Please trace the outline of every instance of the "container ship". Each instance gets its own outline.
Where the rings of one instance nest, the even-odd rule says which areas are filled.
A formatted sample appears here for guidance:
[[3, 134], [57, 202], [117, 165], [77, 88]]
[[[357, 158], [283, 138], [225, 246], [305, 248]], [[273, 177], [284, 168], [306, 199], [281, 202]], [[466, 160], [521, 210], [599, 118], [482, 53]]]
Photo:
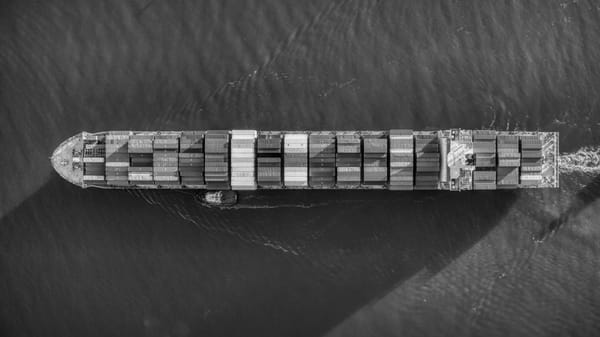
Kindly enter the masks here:
[[84, 188], [201, 189], [208, 191], [274, 189], [360, 189], [415, 190], [446, 190], [453, 191], [528, 188], [558, 188], [558, 160], [559, 138], [557, 132], [502, 131], [454, 129], [433, 131], [419, 131], [395, 129], [382, 131], [267, 131], [245, 130], [181, 131], [111, 131], [91, 133], [82, 132], [68, 139], [58, 146], [51, 157], [52, 166], [67, 181]]

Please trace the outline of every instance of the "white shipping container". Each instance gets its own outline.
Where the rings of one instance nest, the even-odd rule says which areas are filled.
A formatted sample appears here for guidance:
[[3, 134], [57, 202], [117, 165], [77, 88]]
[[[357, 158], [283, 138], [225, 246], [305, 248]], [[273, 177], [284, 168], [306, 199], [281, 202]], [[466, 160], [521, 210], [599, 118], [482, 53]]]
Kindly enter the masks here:
[[298, 144], [296, 145], [308, 144], [308, 140], [306, 137], [297, 139], [296, 138], [290, 139], [289, 137], [285, 137], [284, 140], [284, 144]]
[[287, 185], [293, 184], [297, 185], [301, 185], [309, 183], [307, 182], [309, 181], [305, 179], [293, 178], [288, 178], [284, 179], [284, 184]]
[[307, 172], [308, 170], [308, 168], [307, 167], [293, 166], [286, 166], [285, 168], [284, 166], [284, 171], [287, 172]]
[[391, 138], [389, 139], [394, 140], [411, 140], [413, 139], [413, 135], [394, 135], [389, 137]]
[[284, 135], [284, 139], [289, 140], [297, 140], [302, 141], [302, 140], [306, 141], [308, 139], [308, 135], [305, 133], [287, 133]]
[[232, 160], [235, 159], [240, 159], [253, 160], [255, 156], [254, 153], [248, 152], [244, 153], [243, 151], [242, 153], [236, 152], [237, 153], [232, 153]]
[[284, 141], [284, 147], [295, 147], [308, 148], [308, 143], [304, 141]]
[[360, 172], [360, 167], [338, 167], [337, 170], [339, 172], [343, 172], [341, 173], [348, 172]]
[[287, 185], [293, 184], [296, 185], [301, 185], [306, 184], [309, 182], [305, 179], [291, 178], [287, 178], [284, 180], [284, 184]]
[[231, 169], [231, 188], [235, 190], [252, 190], [256, 189], [255, 172], [255, 140], [257, 136], [257, 132], [254, 130], [231, 130], [231, 145], [230, 149], [231, 153], [231, 161], [230, 165]]
[[284, 173], [287, 174], [304, 174], [308, 172], [309, 171], [305, 168], [284, 168]]
[[153, 180], [153, 176], [152, 173], [129, 173], [128, 178], [130, 179], [128, 180], [145, 181], [151, 181]]
[[308, 148], [306, 143], [291, 143], [285, 142], [284, 145], [284, 152], [293, 152], [291, 151], [300, 152], [308, 152]]
[[284, 172], [284, 176], [285, 180], [306, 180], [308, 179], [308, 175], [306, 174], [301, 174]]
[[105, 160], [105, 158], [103, 157], [84, 157], [83, 163], [103, 163]]
[[178, 138], [176, 137], [172, 138], [165, 139], [161, 138], [159, 139], [154, 139], [154, 143], [159, 144], [174, 144], [178, 143]]
[[393, 146], [390, 150], [390, 153], [407, 154], [411, 154], [415, 151], [411, 148], [393, 148]]
[[232, 171], [254, 171], [254, 167], [253, 163], [247, 162], [239, 162], [237, 163], [232, 163], [230, 167], [231, 167]]
[[296, 153], [307, 154], [307, 151], [305, 147], [287, 147], [284, 149], [284, 153]]
[[129, 162], [127, 161], [125, 162], [106, 162], [105, 166], [108, 167], [129, 167]]
[[242, 147], [231, 147], [231, 154], [234, 155], [240, 153], [240, 154], [245, 153], [253, 154], [255, 153], [254, 148]]
[[254, 177], [254, 172], [252, 171], [232, 171], [231, 173], [231, 177], [237, 177], [242, 178], [242, 177], [246, 178], [250, 178]]
[[[231, 147], [231, 162], [230, 162], [232, 182], [232, 186], [235, 184], [233, 180], [234, 177], [244, 178], [250, 181], [254, 184], [255, 158], [255, 151], [254, 146], [257, 133], [255, 130], [232, 130]], [[249, 183], [245, 182], [243, 183], [247, 185]]]
[[235, 190], [255, 190], [256, 188], [256, 184], [252, 184], [254, 185], [232, 185], [232, 189]]
[[254, 185], [255, 180], [253, 179], [235, 178], [231, 178], [231, 184], [232, 186], [239, 185], [245, 185], [247, 186]]
[[155, 179], [155, 181], [178, 181], [178, 176], [156, 176]]
[[240, 178], [234, 179], [232, 177], [231, 182], [232, 187], [239, 186], [251, 186], [255, 185], [255, 181], [254, 180], [242, 179], [238, 179]]
[[252, 152], [233, 152], [231, 153], [231, 157], [232, 159], [247, 160], [254, 160], [255, 156], [256, 155]]
[[232, 139], [236, 138], [237, 139], [252, 139], [256, 138], [257, 134], [257, 130], [233, 130], [231, 131]]
[[84, 175], [83, 178], [84, 181], [102, 181], [104, 180], [104, 176], [102, 175]]
[[285, 181], [284, 184], [285, 186], [292, 187], [306, 187], [308, 186], [308, 182], [306, 181]]
[[178, 157], [181, 158], [204, 158], [204, 153], [178, 153]]
[[234, 148], [253, 148], [254, 146], [254, 139], [246, 140], [248, 139], [235, 139], [234, 137], [231, 141], [231, 147]]
[[390, 167], [410, 167], [414, 166], [412, 161], [408, 162], [409, 161], [394, 161], [390, 162]]
[[540, 180], [542, 179], [542, 175], [536, 174], [521, 174], [520, 177], [521, 180]]
[[176, 166], [164, 166], [160, 167], [153, 167], [153, 170], [156, 172], [173, 172], [178, 170], [178, 167]]
[[108, 140], [120, 140], [129, 139], [129, 134], [110, 134], [106, 136], [107, 141]]

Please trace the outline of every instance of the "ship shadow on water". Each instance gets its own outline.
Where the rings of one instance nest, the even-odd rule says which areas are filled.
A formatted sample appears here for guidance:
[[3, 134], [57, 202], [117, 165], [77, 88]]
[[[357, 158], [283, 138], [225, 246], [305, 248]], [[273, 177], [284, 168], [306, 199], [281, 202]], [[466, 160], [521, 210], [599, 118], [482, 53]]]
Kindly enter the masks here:
[[519, 195], [520, 191], [442, 192], [335, 191], [264, 191], [242, 194], [240, 207], [222, 210], [202, 207], [191, 192], [147, 191], [81, 190], [55, 177], [38, 192], [1, 220], [0, 239], [5, 250], [2, 263], [7, 275], [0, 296], [5, 299], [4, 307], [21, 314], [21, 319], [3, 324], [10, 336], [16, 331], [30, 330], [30, 334], [96, 335], [207, 335], [313, 336], [323, 334], [359, 308], [375, 300], [423, 270], [432, 276], [487, 234], [508, 211]]
[[560, 215], [551, 221], [534, 235], [533, 239], [540, 244], [552, 236], [564, 226], [571, 221], [589, 205], [600, 198], [600, 174], [597, 175], [588, 183], [576, 193], [566, 210], [560, 213]]

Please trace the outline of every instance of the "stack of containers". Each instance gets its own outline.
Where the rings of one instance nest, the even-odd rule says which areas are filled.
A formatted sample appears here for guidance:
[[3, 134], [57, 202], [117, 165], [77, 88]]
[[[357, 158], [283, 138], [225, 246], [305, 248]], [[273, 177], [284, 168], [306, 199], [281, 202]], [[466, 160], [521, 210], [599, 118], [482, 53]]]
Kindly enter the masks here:
[[257, 134], [257, 132], [253, 130], [232, 130], [231, 135], [231, 187], [235, 190], [256, 190], [255, 164], [255, 145]]
[[313, 133], [310, 135], [309, 150], [309, 182], [311, 187], [320, 188], [330, 188], [334, 186], [335, 182], [335, 164], [336, 160], [335, 153], [335, 138], [333, 133], [329, 132], [322, 133]]
[[155, 183], [158, 185], [179, 185], [178, 167], [179, 135], [175, 133], [171, 134], [163, 134], [155, 136], [153, 146], [153, 170]]
[[290, 187], [308, 187], [308, 164], [307, 160], [308, 150], [308, 135], [305, 133], [286, 133], [284, 136], [284, 185]]
[[281, 142], [282, 138], [280, 132], [266, 132], [259, 132], [257, 146], [257, 175], [258, 185], [261, 187], [281, 187], [281, 163], [282, 151]]
[[497, 188], [517, 188], [519, 183], [520, 152], [519, 151], [519, 136], [515, 135], [499, 135], [497, 138], [497, 155], [498, 159], [497, 178]]
[[229, 189], [229, 131], [207, 131], [205, 135], [205, 174], [206, 188], [216, 190]]
[[436, 132], [432, 132], [415, 135], [416, 170], [415, 189], [422, 189], [427, 190], [434, 189], [438, 189], [439, 185], [440, 171], [440, 158], [439, 139]]
[[[363, 183], [366, 185], [385, 185], [387, 181], [387, 162], [388, 142], [387, 137], [383, 134], [375, 135], [377, 134], [363, 135], [363, 164], [364, 172]], [[412, 163], [412, 152], [411, 154], [411, 165]], [[412, 168], [411, 170], [411, 179], [412, 177]]]
[[481, 132], [473, 133], [473, 150], [475, 157], [475, 169], [473, 177], [473, 189], [478, 190], [485, 190], [496, 189], [496, 132]]
[[413, 190], [414, 180], [414, 139], [412, 130], [390, 130], [389, 138], [390, 144], [390, 179], [389, 190]]
[[359, 135], [355, 133], [343, 134], [337, 136], [337, 151], [336, 156], [337, 178], [337, 185], [341, 187], [359, 187], [361, 180], [361, 156], [361, 139]]
[[181, 184], [191, 186], [204, 185], [204, 133], [200, 131], [185, 131], [181, 133], [180, 141], [179, 164], [179, 174], [181, 177]]
[[539, 135], [534, 135], [520, 136], [521, 144], [521, 172], [520, 177], [521, 185], [536, 185], [541, 183], [543, 162], [542, 155], [542, 141]]
[[105, 157], [105, 164], [106, 180], [108, 184], [118, 186], [128, 186], [128, 174], [129, 162], [128, 147], [129, 131], [113, 131], [106, 135]]
[[153, 165], [152, 161], [153, 145], [153, 135], [131, 135], [129, 139], [128, 148], [130, 162], [130, 166], [128, 170], [128, 177], [131, 184], [149, 184], [153, 183]]
[[83, 179], [84, 183], [89, 184], [100, 185], [105, 184], [105, 136], [84, 136], [84, 151], [83, 156], [84, 168]]

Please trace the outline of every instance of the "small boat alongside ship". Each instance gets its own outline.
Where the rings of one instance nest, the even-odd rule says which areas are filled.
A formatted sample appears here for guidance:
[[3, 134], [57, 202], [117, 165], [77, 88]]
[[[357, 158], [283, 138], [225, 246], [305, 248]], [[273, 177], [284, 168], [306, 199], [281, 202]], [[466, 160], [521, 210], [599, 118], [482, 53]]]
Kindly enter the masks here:
[[209, 207], [218, 206], [220, 207], [225, 206], [231, 206], [236, 204], [238, 200], [237, 192], [230, 190], [221, 190], [217, 191], [207, 191], [202, 194], [201, 199], [202, 204]]

